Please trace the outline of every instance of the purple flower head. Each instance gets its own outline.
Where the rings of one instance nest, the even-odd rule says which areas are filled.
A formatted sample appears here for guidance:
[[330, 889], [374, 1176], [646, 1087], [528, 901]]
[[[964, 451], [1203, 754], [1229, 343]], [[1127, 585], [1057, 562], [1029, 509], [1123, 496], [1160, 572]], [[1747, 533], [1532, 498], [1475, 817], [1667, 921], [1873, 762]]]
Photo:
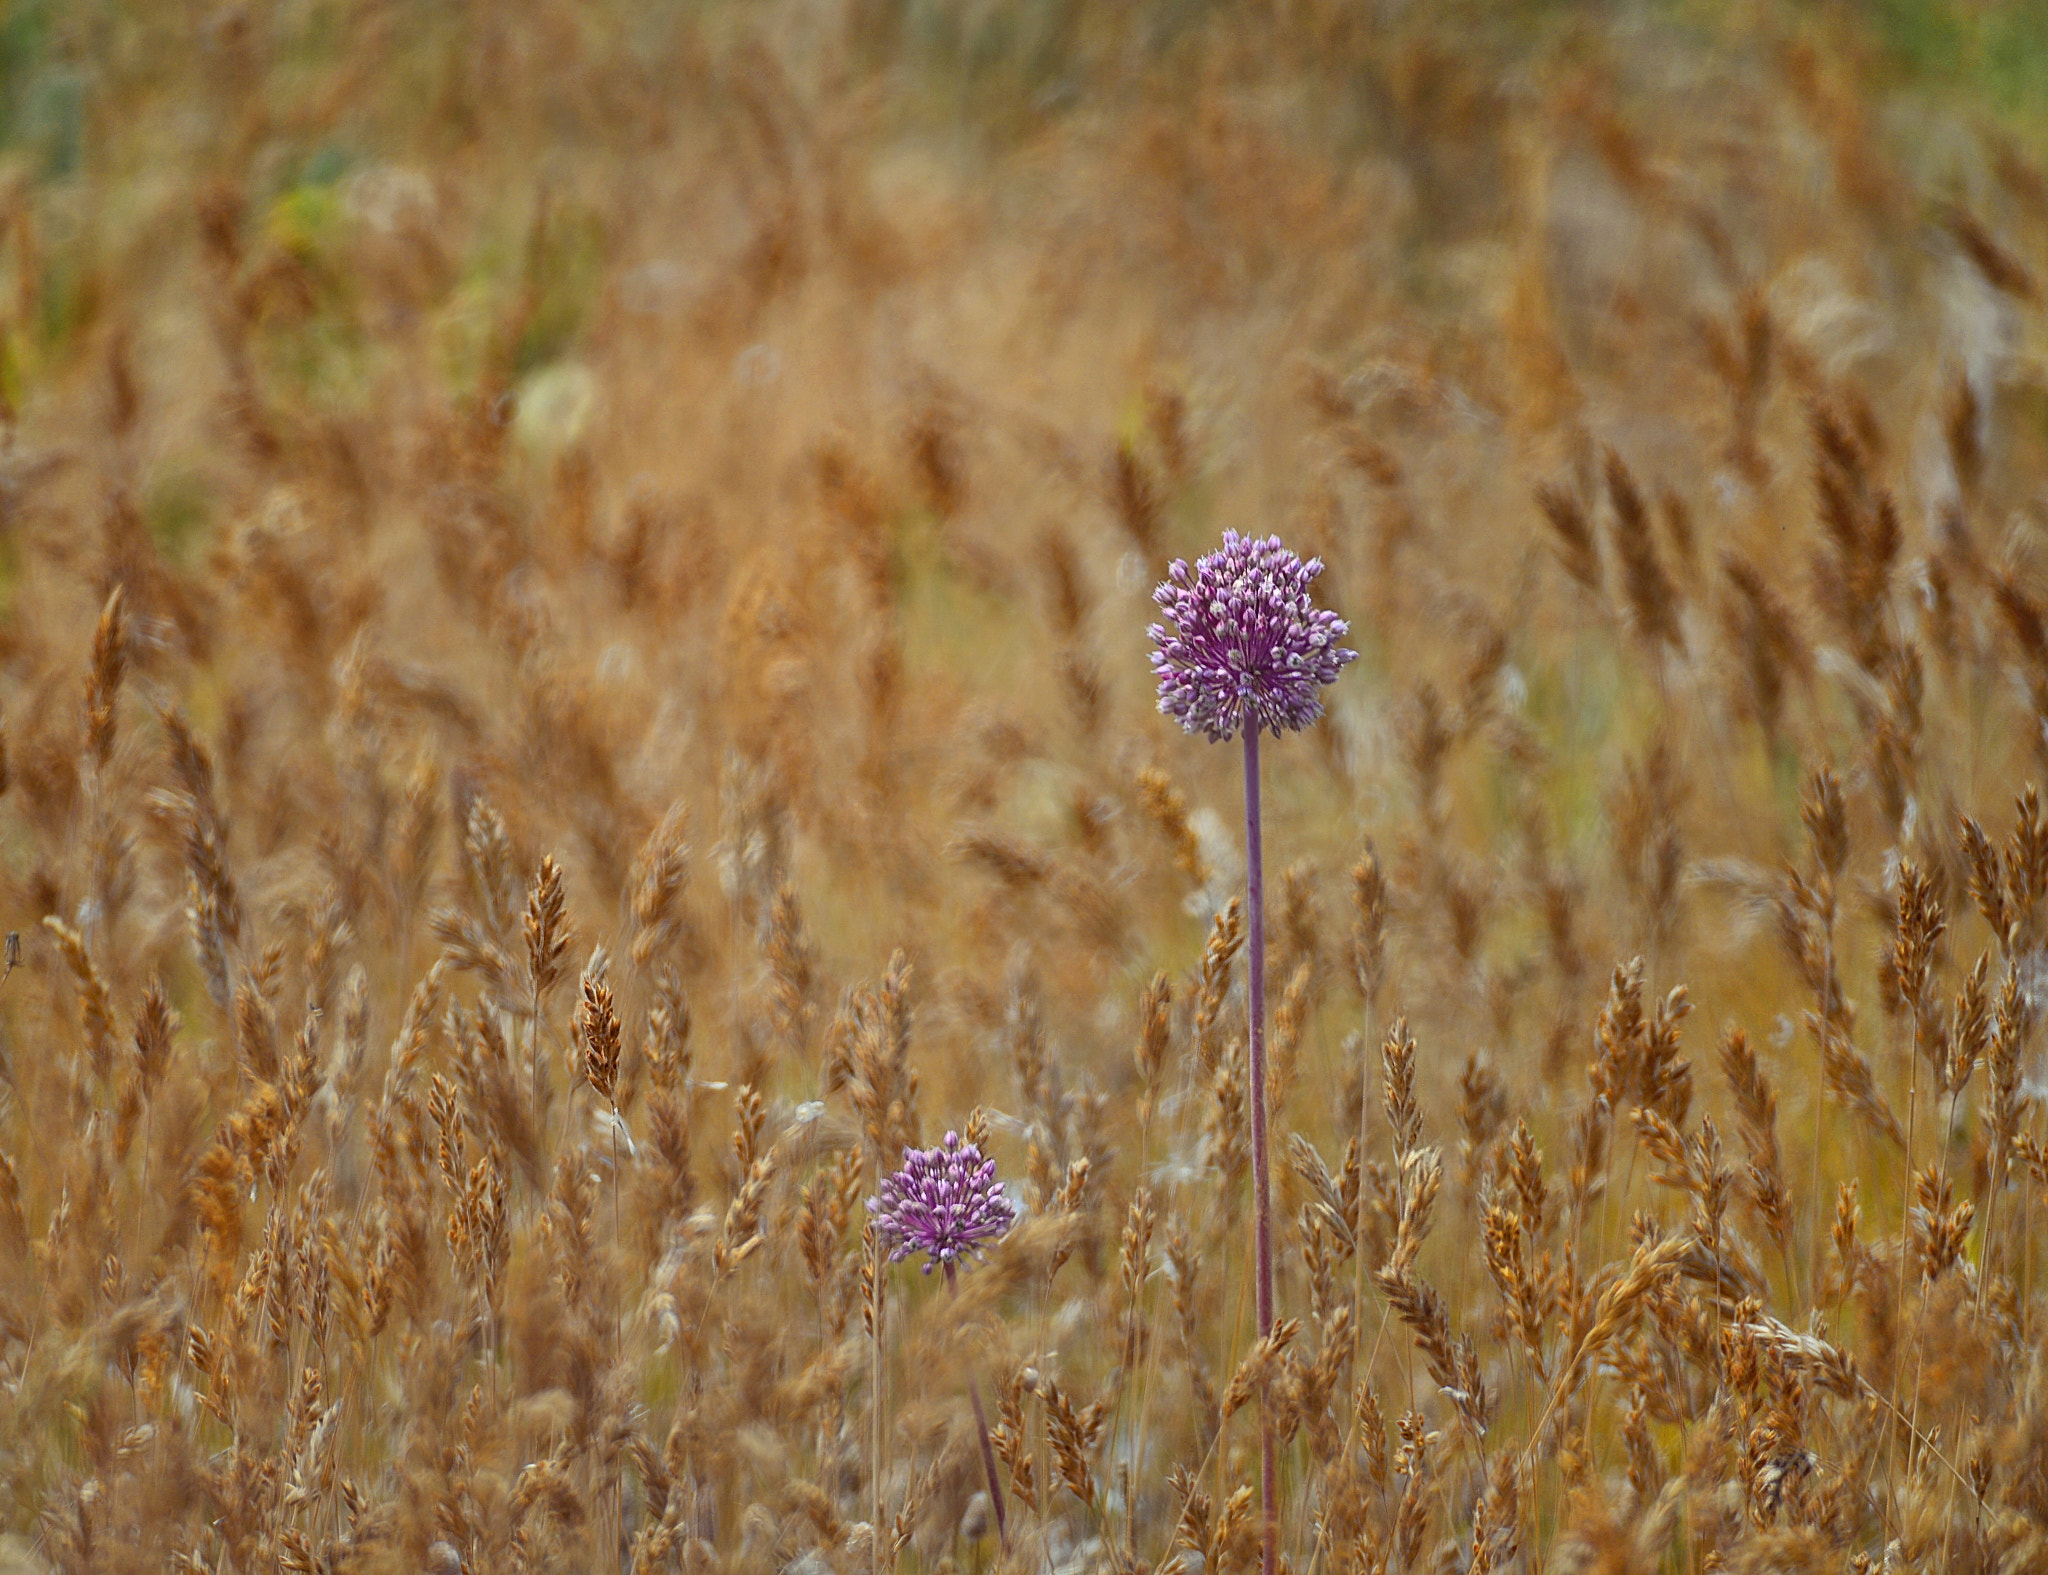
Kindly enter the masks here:
[[995, 1177], [995, 1166], [974, 1143], [963, 1142], [957, 1133], [948, 1131], [941, 1145], [922, 1150], [905, 1149], [903, 1168], [882, 1180], [879, 1197], [867, 1201], [881, 1237], [890, 1245], [889, 1262], [896, 1262], [917, 1251], [928, 1255], [923, 1271], [929, 1274], [935, 1263], [950, 1266], [967, 1252], [979, 1253], [983, 1244], [1005, 1234], [1017, 1217]]
[[1225, 530], [1221, 549], [1198, 558], [1191, 570], [1186, 560], [1176, 560], [1152, 597], [1176, 626], [1152, 625], [1148, 632], [1157, 646], [1150, 661], [1159, 681], [1161, 712], [1176, 718], [1189, 733], [1203, 733], [1212, 741], [1226, 741], [1241, 728], [1300, 731], [1324, 712], [1318, 691], [1358, 654], [1339, 645], [1350, 625], [1334, 613], [1312, 606], [1308, 588], [1324, 567], [1319, 559], [1304, 560], [1274, 536], [1261, 540]]

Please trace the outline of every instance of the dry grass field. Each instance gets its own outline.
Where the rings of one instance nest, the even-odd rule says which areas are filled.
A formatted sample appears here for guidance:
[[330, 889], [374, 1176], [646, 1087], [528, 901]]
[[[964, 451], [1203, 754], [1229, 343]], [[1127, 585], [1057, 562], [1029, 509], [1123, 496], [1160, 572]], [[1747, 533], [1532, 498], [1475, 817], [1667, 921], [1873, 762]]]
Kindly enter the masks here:
[[[972, 0], [15, 1], [0, 30], [0, 1362], [0, 1572], [1244, 1572], [1258, 1567], [1260, 1412], [1278, 1433], [1282, 1560], [1292, 1573], [2048, 1571], [2048, 666], [2048, 24], [2037, 5]], [[1313, 551], [1357, 650], [1318, 726], [1266, 750], [1267, 959], [1280, 1331], [1258, 1342], [1251, 1302], [1242, 816], [1238, 758], [1162, 718], [1147, 660], [1152, 585], [1230, 527]], [[979, 1137], [1021, 1217], [956, 1284], [883, 1261], [864, 1206], [906, 1146]], [[985, 1397], [1009, 1524], [998, 1543], [971, 1406]]]

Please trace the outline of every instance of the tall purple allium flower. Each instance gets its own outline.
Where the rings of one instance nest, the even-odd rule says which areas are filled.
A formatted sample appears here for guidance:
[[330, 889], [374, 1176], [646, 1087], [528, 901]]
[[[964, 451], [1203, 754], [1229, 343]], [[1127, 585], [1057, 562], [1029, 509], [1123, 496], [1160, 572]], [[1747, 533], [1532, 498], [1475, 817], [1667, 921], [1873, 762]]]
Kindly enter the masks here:
[[881, 1181], [880, 1195], [867, 1203], [884, 1241], [890, 1245], [888, 1261], [897, 1262], [915, 1252], [927, 1253], [924, 1273], [941, 1264], [950, 1271], [959, 1257], [1008, 1232], [1017, 1214], [996, 1181], [994, 1162], [984, 1157], [978, 1146], [949, 1131], [940, 1145], [925, 1150], [905, 1150], [903, 1167]]
[[[1250, 1103], [1255, 1211], [1255, 1300], [1259, 1336], [1269, 1337], [1275, 1324], [1264, 1031], [1265, 936], [1258, 738], [1261, 731], [1301, 730], [1324, 714], [1319, 690], [1358, 654], [1338, 644], [1350, 628], [1337, 614], [1312, 606], [1308, 589], [1324, 568], [1317, 558], [1305, 561], [1274, 536], [1262, 540], [1225, 531], [1221, 549], [1198, 558], [1192, 568], [1176, 559], [1153, 597], [1175, 626], [1151, 625], [1160, 711], [1216, 743], [1242, 732], [1245, 778], [1249, 925], [1248, 986]], [[1276, 1575], [1278, 1531], [1277, 1471], [1270, 1403], [1261, 1392], [1261, 1451], [1263, 1511], [1262, 1575]]]
[[[995, 1180], [995, 1167], [976, 1144], [949, 1130], [940, 1145], [924, 1150], [905, 1149], [903, 1167], [881, 1180], [879, 1196], [867, 1202], [880, 1238], [891, 1246], [887, 1261], [894, 1263], [919, 1250], [928, 1255], [922, 1269], [928, 1275], [935, 1263], [943, 1266], [949, 1287], [957, 1288], [956, 1266], [964, 1253], [980, 1254], [983, 1244], [1003, 1236], [1015, 1222], [1016, 1212]], [[1006, 1515], [994, 1451], [978, 1386], [969, 1384], [988, 1489], [998, 1528], [999, 1544], [1007, 1549]]]
[[1319, 690], [1358, 654], [1339, 645], [1350, 626], [1335, 613], [1312, 606], [1308, 588], [1324, 569], [1320, 559], [1304, 560], [1273, 536], [1262, 541], [1226, 530], [1221, 549], [1198, 558], [1191, 570], [1185, 559], [1175, 561], [1152, 597], [1176, 627], [1153, 624], [1148, 631], [1158, 648], [1150, 659], [1159, 683], [1161, 713], [1175, 717], [1188, 732], [1205, 734], [1212, 742], [1226, 741], [1241, 729], [1301, 730], [1323, 715]]

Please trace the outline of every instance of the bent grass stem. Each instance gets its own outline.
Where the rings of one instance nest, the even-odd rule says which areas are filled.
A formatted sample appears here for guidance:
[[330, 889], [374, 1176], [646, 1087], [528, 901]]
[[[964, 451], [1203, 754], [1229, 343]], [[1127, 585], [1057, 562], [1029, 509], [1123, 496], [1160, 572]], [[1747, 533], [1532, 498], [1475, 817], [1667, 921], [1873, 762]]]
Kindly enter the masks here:
[[[979, 1445], [993, 1513], [997, 1527], [999, 1546], [1004, 1552], [1008, 1551], [1007, 1525], [1004, 1498], [999, 1481], [997, 1464], [978, 1383], [970, 1372], [968, 1387], [976, 1422]], [[948, 1261], [945, 1265], [946, 1280], [950, 1291], [958, 1297], [957, 1272], [954, 1262]]]

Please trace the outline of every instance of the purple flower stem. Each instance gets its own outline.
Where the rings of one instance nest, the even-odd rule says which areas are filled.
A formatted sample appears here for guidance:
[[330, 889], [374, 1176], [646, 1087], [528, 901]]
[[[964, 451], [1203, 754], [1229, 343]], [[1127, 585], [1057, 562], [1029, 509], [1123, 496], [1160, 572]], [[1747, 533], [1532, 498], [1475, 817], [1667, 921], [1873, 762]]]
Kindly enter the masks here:
[[[999, 1480], [997, 1463], [977, 1382], [970, 1373], [968, 1386], [977, 1426], [981, 1454], [1001, 1550], [1008, 1551], [1005, 1503]], [[948, 1287], [957, 1295], [957, 1277], [955, 1264], [950, 1259], [944, 1264]]]
[[[1258, 1335], [1263, 1341], [1274, 1327], [1274, 1295], [1268, 1143], [1264, 1009], [1265, 940], [1263, 910], [1263, 867], [1258, 742], [1260, 727], [1252, 720], [1244, 729], [1247, 879], [1249, 918], [1248, 979], [1249, 1013], [1249, 1068], [1255, 1219], [1255, 1295]], [[1263, 1511], [1262, 1575], [1275, 1575], [1277, 1564], [1278, 1510], [1276, 1457], [1269, 1397], [1262, 1388], [1260, 1401], [1262, 1507]]]
[[[1249, 934], [1249, 1083], [1255, 1206], [1256, 1305], [1260, 1340], [1268, 1339], [1274, 1327], [1274, 1310], [1264, 1017], [1264, 922], [1258, 734], [1262, 729], [1300, 731], [1325, 714], [1319, 693], [1358, 653], [1338, 645], [1350, 626], [1333, 612], [1313, 607], [1309, 588], [1325, 569], [1320, 559], [1303, 560], [1273, 535], [1260, 539], [1225, 530], [1221, 548], [1189, 563], [1176, 559], [1152, 596], [1168, 621], [1149, 626], [1160, 711], [1215, 743], [1244, 732]], [[1262, 1575], [1276, 1575], [1278, 1532], [1277, 1473], [1269, 1394], [1260, 1394], [1263, 1513]]]

